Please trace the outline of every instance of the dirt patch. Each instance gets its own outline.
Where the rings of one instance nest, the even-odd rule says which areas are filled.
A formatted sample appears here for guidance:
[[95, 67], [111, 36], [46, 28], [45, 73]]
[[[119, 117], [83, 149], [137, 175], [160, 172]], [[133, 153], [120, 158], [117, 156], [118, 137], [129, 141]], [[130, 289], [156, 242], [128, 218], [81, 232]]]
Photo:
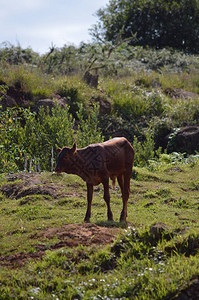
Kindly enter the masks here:
[[56, 237], [61, 240], [61, 242], [53, 246], [55, 248], [59, 247], [60, 243], [64, 246], [75, 247], [73, 246], [83, 245], [87, 246], [95, 244], [96, 245], [104, 245], [113, 242], [114, 239], [119, 230], [118, 228], [111, 228], [103, 227], [93, 224], [88, 223], [85, 223], [81, 224], [69, 224], [59, 228], [49, 228], [41, 232], [36, 236], [39, 238], [50, 239], [54, 237]]
[[18, 253], [6, 256], [0, 256], [0, 265], [5, 266], [15, 267], [19, 267], [23, 265], [29, 261], [33, 259], [37, 259], [41, 258], [44, 254], [44, 251], [38, 251], [34, 253], [24, 253], [26, 252]]
[[[33, 248], [37, 249], [30, 253], [18, 253], [6, 256], [0, 256], [0, 265], [15, 267], [13, 266], [21, 266], [26, 263], [30, 260], [36, 260], [42, 258], [45, 254], [45, 250], [53, 250], [58, 249], [64, 247], [77, 247], [78, 245], [91, 246], [95, 245], [99, 247], [108, 244], [112, 243], [121, 229], [113, 227], [110, 228], [106, 227], [102, 227], [94, 224], [86, 223], [81, 224], [70, 224], [57, 228], [48, 228], [32, 236], [32, 239], [37, 239], [41, 242]], [[60, 241], [48, 247], [40, 243], [55, 237], [57, 237]]]
[[24, 183], [22, 184], [10, 184], [3, 187], [2, 188], [1, 190], [3, 194], [4, 194], [8, 197], [19, 199], [29, 195], [48, 195], [52, 197], [56, 197], [56, 191], [58, 187], [54, 186], [56, 185], [45, 187], [47, 186], [42, 185], [34, 186], [24, 187]]
[[42, 182], [41, 177], [41, 175], [37, 173], [17, 173], [19, 174], [14, 174], [6, 176], [9, 183], [1, 187], [1, 192], [7, 196], [5, 197], [9, 197], [17, 199], [23, 198], [23, 197], [31, 195], [47, 195], [56, 198], [59, 196], [59, 191], [64, 187], [59, 184], [58, 185], [53, 183], [46, 183]]

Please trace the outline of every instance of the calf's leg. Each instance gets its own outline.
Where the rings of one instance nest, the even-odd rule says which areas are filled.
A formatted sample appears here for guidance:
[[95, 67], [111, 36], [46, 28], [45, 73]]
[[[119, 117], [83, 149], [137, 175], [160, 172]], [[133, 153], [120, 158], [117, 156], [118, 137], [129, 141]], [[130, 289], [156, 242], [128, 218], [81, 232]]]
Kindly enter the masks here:
[[103, 184], [104, 190], [104, 199], [106, 203], [107, 207], [107, 211], [108, 221], [113, 221], [113, 216], [110, 206], [110, 200], [109, 185], [109, 179], [105, 180], [104, 180]]
[[131, 172], [128, 172], [124, 174], [124, 181], [122, 197], [123, 201], [123, 207], [120, 217], [120, 222], [126, 222], [127, 212], [127, 205], [129, 197], [130, 191], [130, 184]]
[[120, 175], [117, 177], [118, 183], [120, 187], [122, 195], [122, 199], [123, 198], [124, 186], [124, 177], [122, 173], [121, 175]]
[[87, 209], [86, 214], [84, 220], [84, 222], [88, 222], [90, 221], [91, 213], [91, 206], [93, 195], [93, 186], [92, 184], [88, 184], [87, 182]]

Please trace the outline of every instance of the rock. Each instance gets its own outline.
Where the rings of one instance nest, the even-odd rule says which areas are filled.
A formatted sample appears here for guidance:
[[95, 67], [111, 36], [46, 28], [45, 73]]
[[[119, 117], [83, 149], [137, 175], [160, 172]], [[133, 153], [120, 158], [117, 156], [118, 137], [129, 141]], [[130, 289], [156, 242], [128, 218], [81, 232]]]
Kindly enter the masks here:
[[6, 96], [3, 96], [1, 102], [3, 111], [4, 111], [8, 108], [12, 108], [16, 106], [17, 104], [14, 98], [8, 95], [4, 95]]
[[190, 99], [194, 98], [199, 97], [199, 94], [194, 93], [192, 92], [186, 91], [182, 89], [178, 88], [166, 88], [164, 91], [165, 94], [173, 98]]
[[51, 99], [42, 99], [37, 102], [37, 106], [39, 109], [42, 105], [46, 110], [47, 108], [48, 107], [51, 111], [55, 106], [55, 102]]
[[176, 296], [171, 299], [174, 300], [195, 300], [199, 299], [199, 277], [192, 280], [191, 281], [188, 286], [181, 290], [180, 290]]
[[168, 141], [168, 146], [167, 148], [169, 152], [175, 152], [173, 151], [180, 152], [185, 152], [189, 154], [193, 154], [197, 151], [199, 151], [199, 127], [197, 126], [188, 126], [181, 128], [173, 137], [172, 135], [172, 139], [170, 138], [172, 134], [169, 136]]
[[66, 104], [66, 99], [62, 98], [59, 98], [54, 100], [52, 99], [40, 99], [37, 103], [37, 112], [39, 108], [43, 106], [45, 109], [45, 111], [48, 107], [51, 113], [53, 107], [54, 108], [55, 108], [57, 104], [63, 108], [63, 109], [65, 108], [67, 103]]
[[66, 99], [64, 98], [60, 98], [56, 100], [56, 102], [60, 107], [61, 105], [61, 108], [65, 109], [66, 108], [66, 104], [68, 104]]
[[155, 239], [159, 240], [162, 236], [162, 234], [169, 228], [163, 223], [157, 223], [155, 224], [150, 227], [150, 231], [149, 231], [151, 235], [155, 237]]
[[98, 84], [98, 80], [99, 76], [98, 75], [94, 75], [92, 74], [88, 71], [86, 71], [83, 77], [83, 79], [88, 85], [92, 87], [97, 88]]
[[110, 102], [102, 98], [99, 99], [100, 110], [100, 114], [102, 115], [106, 114], [110, 114], [111, 112], [111, 106]]

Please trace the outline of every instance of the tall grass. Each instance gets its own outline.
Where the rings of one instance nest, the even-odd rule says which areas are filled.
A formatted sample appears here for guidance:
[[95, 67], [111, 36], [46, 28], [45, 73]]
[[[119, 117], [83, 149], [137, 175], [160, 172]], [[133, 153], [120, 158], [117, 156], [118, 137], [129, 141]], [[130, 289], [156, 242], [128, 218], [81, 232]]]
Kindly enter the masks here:
[[168, 107], [168, 113], [173, 121], [177, 126], [192, 125], [199, 125], [198, 121], [199, 119], [199, 97], [195, 99], [180, 99], [174, 103], [174, 101], [170, 101], [170, 105]]

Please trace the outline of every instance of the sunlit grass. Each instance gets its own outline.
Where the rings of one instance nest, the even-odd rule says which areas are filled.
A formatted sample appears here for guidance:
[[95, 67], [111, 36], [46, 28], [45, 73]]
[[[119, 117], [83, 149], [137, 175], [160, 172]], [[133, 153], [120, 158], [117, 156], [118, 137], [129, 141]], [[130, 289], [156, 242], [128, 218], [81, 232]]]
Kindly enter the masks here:
[[[128, 215], [126, 227], [119, 223], [119, 218], [122, 207], [121, 193], [118, 187], [114, 189], [110, 188], [111, 200], [111, 206], [115, 221], [110, 224], [106, 221], [106, 205], [103, 199], [103, 190], [101, 186], [95, 188], [93, 201], [91, 222], [100, 226], [119, 229], [117, 238], [112, 244], [101, 247], [90, 247], [80, 246], [73, 248], [64, 247], [57, 250], [47, 250], [41, 260], [27, 262], [22, 266], [14, 269], [10, 267], [8, 272], [6, 267], [1, 266], [0, 275], [1, 286], [0, 291], [4, 300], [8, 295], [17, 298], [37, 297], [39, 299], [53, 298], [52, 294], [59, 298], [80, 298], [84, 299], [103, 298], [164, 299], [175, 295], [184, 286], [188, 285], [191, 279], [199, 275], [199, 263], [198, 250], [199, 245], [198, 216], [198, 165], [180, 164], [178, 168], [171, 165], [161, 165], [157, 171], [150, 171], [144, 168], [135, 167], [136, 179], [131, 180], [131, 192], [128, 204]], [[65, 174], [59, 176], [46, 172], [36, 176], [45, 185], [56, 185], [60, 192], [60, 197], [55, 198], [43, 195], [31, 195], [18, 199], [1, 196], [0, 205], [0, 217], [1, 256], [22, 252], [31, 253], [37, 253], [37, 246], [41, 245], [47, 249], [60, 242], [59, 236], [55, 236], [47, 239], [40, 234], [48, 228], [56, 228], [71, 223], [82, 223], [86, 210], [86, 185], [79, 177]], [[164, 231], [154, 236], [150, 228], [155, 224], [164, 224]], [[7, 184], [6, 178], [1, 176], [1, 186]]]

